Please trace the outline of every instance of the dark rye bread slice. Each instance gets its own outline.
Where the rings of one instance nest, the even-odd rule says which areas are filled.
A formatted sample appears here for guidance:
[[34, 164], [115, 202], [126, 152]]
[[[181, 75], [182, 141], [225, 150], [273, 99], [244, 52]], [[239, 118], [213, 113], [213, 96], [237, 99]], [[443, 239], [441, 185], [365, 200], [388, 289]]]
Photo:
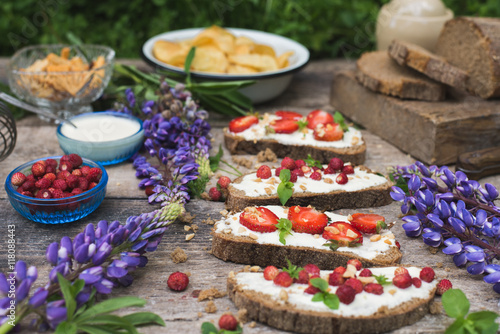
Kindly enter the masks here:
[[282, 330], [300, 333], [333, 334], [382, 333], [406, 326], [416, 322], [429, 312], [429, 305], [433, 299], [435, 293], [435, 289], [430, 292], [428, 298], [416, 298], [391, 309], [381, 308], [378, 313], [371, 316], [343, 317], [326, 312], [317, 312], [306, 310], [302, 310], [288, 303], [280, 305], [264, 294], [257, 292], [245, 291], [243, 287], [238, 286], [235, 275], [227, 279], [227, 289], [229, 297], [239, 309], [246, 309], [248, 318]]
[[440, 83], [436, 82], [421, 74], [409, 68], [398, 65], [388, 54], [385, 50], [373, 52], [364, 53], [357, 62], [357, 67], [356, 78], [362, 85], [373, 91], [382, 93], [386, 95], [396, 96], [405, 99], [411, 99], [433, 101], [445, 100], [445, 86]]
[[[386, 183], [360, 190], [351, 192], [339, 190], [328, 193], [301, 192], [293, 194], [286, 204], [288, 206], [292, 206], [296, 205], [303, 206], [313, 205], [317, 210], [330, 210], [373, 207], [388, 205], [393, 201], [390, 195], [391, 182], [387, 181]], [[254, 197], [248, 197], [241, 189], [237, 189], [232, 185], [240, 183], [245, 175], [243, 175], [234, 180], [228, 187], [228, 194], [225, 202], [227, 210], [240, 211], [250, 206], [275, 205], [282, 205], [277, 194]], [[371, 172], [367, 167], [359, 166], [364, 170]]]
[[434, 54], [422, 47], [408, 42], [397, 40], [393, 40], [388, 49], [389, 54], [400, 66], [407, 66], [437, 81], [451, 86], [461, 90], [465, 90], [468, 77], [467, 72], [457, 67], [452, 65], [444, 58]]
[[235, 134], [229, 133], [227, 127], [224, 131], [224, 141], [227, 149], [233, 154], [256, 154], [269, 148], [280, 158], [289, 157], [296, 160], [306, 157], [310, 154], [312, 158], [323, 163], [328, 163], [332, 157], [337, 157], [343, 160], [357, 165], [364, 163], [366, 152], [366, 144], [363, 142], [362, 144], [346, 148], [335, 148], [319, 147], [307, 145], [289, 145], [280, 143], [275, 140], [265, 139], [254, 141], [249, 141]]
[[458, 17], [457, 18], [447, 21], [442, 30], [436, 46], [436, 53], [446, 58], [448, 62], [468, 72], [469, 78], [466, 90], [483, 98], [500, 97], [500, 19], [494, 18]]
[[308, 247], [300, 247], [280, 245], [264, 244], [260, 244], [251, 238], [246, 236], [236, 236], [232, 234], [228, 234], [215, 232], [215, 227], [212, 232], [212, 244], [211, 253], [221, 260], [250, 265], [257, 265], [263, 267], [271, 265], [281, 268], [287, 266], [286, 258], [296, 265], [303, 266], [310, 263], [315, 263], [321, 270], [332, 270], [339, 266], [344, 266], [348, 259], [356, 259], [360, 260], [364, 267], [385, 266], [390, 266], [399, 263], [402, 257], [402, 254], [397, 247], [392, 247], [387, 251], [378, 255], [372, 259], [366, 259], [354, 253], [319, 249]]

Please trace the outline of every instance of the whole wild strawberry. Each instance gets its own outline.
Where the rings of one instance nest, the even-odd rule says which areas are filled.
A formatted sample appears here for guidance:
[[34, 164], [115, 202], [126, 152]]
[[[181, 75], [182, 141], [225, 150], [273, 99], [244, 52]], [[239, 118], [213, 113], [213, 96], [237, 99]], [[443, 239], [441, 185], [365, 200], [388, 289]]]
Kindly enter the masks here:
[[293, 279], [292, 278], [289, 274], [288, 272], [281, 272], [273, 279], [274, 284], [284, 287], [289, 287], [293, 283]]
[[309, 177], [314, 180], [320, 181], [322, 178], [321, 173], [320, 173], [316, 171], [312, 173]]
[[429, 267], [424, 267], [421, 271], [419, 276], [421, 280], [429, 283], [433, 281], [435, 277], [435, 273], [433, 269]]
[[46, 173], [51, 173], [56, 174], [57, 172], [57, 168], [50, 165], [47, 165], [46, 168]]
[[229, 185], [231, 182], [230, 178], [226, 176], [221, 176], [218, 181], [217, 184], [223, 189], [227, 189]]
[[383, 286], [377, 283], [370, 283], [365, 286], [364, 287], [364, 291], [368, 293], [373, 293], [371, 294], [379, 295], [383, 294]]
[[270, 167], [266, 165], [263, 165], [259, 167], [256, 173], [256, 176], [259, 178], [263, 179], [267, 179], [271, 177], [272, 175]]
[[52, 183], [55, 179], [56, 181], [56, 175], [53, 173], [48, 173], [48, 172], [42, 177], [47, 179]]
[[346, 269], [345, 267], [341, 266], [337, 267], [336, 267], [333, 272], [339, 273], [339, 274], [343, 275], [345, 273]]
[[294, 173], [299, 177], [305, 176], [304, 175], [304, 173], [302, 169], [301, 168], [297, 168], [292, 171], [290, 171]]
[[54, 188], [62, 190], [60, 191], [65, 191], [68, 187], [68, 186], [65, 180], [63, 179], [57, 179], [53, 181], [52, 186]]
[[336, 294], [338, 297], [340, 302], [341, 302], [348, 305], [354, 301], [356, 295], [356, 291], [351, 286], [347, 285], [343, 284], [345, 285], [342, 285], [337, 289]]
[[407, 273], [403, 274], [402, 274], [394, 276], [392, 283], [397, 287], [401, 289], [405, 289], [410, 287], [413, 283], [411, 276]]
[[22, 173], [21, 172], [17, 172], [12, 175], [11, 180], [12, 185], [18, 187], [22, 185], [26, 180], [26, 176]]
[[295, 183], [297, 181], [298, 175], [294, 170], [292, 171], [291, 171], [290, 175], [290, 179], [289, 181], [293, 183]]
[[36, 163], [32, 165], [31, 169], [32, 173], [35, 177], [41, 177], [45, 174], [46, 170], [46, 169], [45, 165], [40, 162], [36, 162]]
[[279, 177], [280, 175], [281, 170], [284, 168], [280, 167], [277, 167], [279, 168], [276, 168], [275, 172], [275, 176]]
[[238, 326], [238, 322], [234, 316], [230, 314], [225, 314], [220, 317], [218, 324], [221, 330], [234, 331], [236, 330]]
[[83, 189], [81, 190], [86, 191], [88, 189], [89, 181], [84, 177], [78, 177], [78, 188]]
[[218, 187], [213, 187], [209, 189], [209, 195], [211, 200], [215, 201], [219, 201], [221, 199], [222, 195], [222, 193], [216, 188]]
[[94, 167], [90, 169], [86, 177], [89, 181], [90, 182], [94, 182], [98, 183], [100, 180], [102, 175], [102, 171], [101, 169], [97, 167]]
[[438, 295], [442, 295], [448, 290], [452, 288], [452, 283], [447, 279], [443, 279], [438, 283], [436, 291], [437, 296]]
[[61, 171], [56, 174], [57, 179], [66, 180], [66, 179], [70, 174], [71, 176], [71, 173], [67, 171]]
[[317, 266], [313, 264], [307, 264], [304, 266], [304, 270], [310, 275], [319, 275], [320, 273], [320, 268]]
[[284, 157], [281, 163], [281, 167], [287, 169], [292, 170], [296, 168], [296, 165], [294, 160], [289, 157]]
[[304, 166], [306, 166], [306, 164], [304, 160], [298, 159], [299, 160], [295, 160], [295, 162], [296, 168], [300, 168]]
[[341, 173], [337, 175], [336, 179], [335, 179], [337, 184], [341, 184], [342, 185], [347, 183], [348, 182], [348, 178], [346, 174], [345, 173]]
[[309, 282], [310, 276], [308, 272], [304, 269], [298, 273], [298, 279], [294, 279], [294, 283], [303, 284], [308, 284]]
[[68, 161], [64, 161], [59, 164], [59, 170], [62, 171], [69, 171], [67, 172], [71, 173], [73, 169], [73, 167], [72, 163]]
[[81, 173], [82, 171], [83, 176], [87, 176], [90, 171], [91, 167], [87, 166], [82, 166], [80, 169]]
[[264, 270], [263, 274], [265, 279], [268, 280], [274, 280], [275, 277], [279, 274], [279, 270], [277, 267], [273, 266], [267, 266]]
[[328, 281], [329, 285], [334, 286], [339, 286], [344, 284], [345, 283], [345, 279], [343, 278], [343, 274], [341, 274], [337, 272], [334, 272], [329, 275], [329, 279]]
[[174, 272], [168, 277], [167, 284], [170, 289], [176, 291], [184, 291], [187, 287], [189, 283], [189, 279], [187, 275], [181, 272]]
[[52, 195], [48, 189], [43, 189], [37, 192], [36, 198], [43, 199], [48, 199], [52, 198]]
[[408, 270], [406, 268], [402, 267], [397, 267], [394, 272], [394, 275], [407, 274], [409, 274]]
[[341, 171], [344, 166], [344, 161], [339, 158], [335, 158], [337, 157], [330, 159], [328, 166], [329, 167], [334, 170], [337, 171]]
[[370, 269], [365, 268], [365, 269], [362, 270], [359, 275], [361, 277], [371, 277], [372, 275], [372, 273]]
[[69, 174], [66, 179], [66, 182], [68, 186], [70, 189], [77, 188], [79, 183], [78, 177], [74, 175], [70, 174]]
[[82, 169], [74, 169], [71, 173], [71, 174], [76, 176], [78, 177], [82, 177], [83, 175], [83, 174], [81, 170]]
[[68, 161], [72, 164], [73, 168], [76, 168], [82, 165], [83, 161], [81, 157], [77, 154], [76, 154], [72, 153], [74, 154], [69, 154], [68, 159]]
[[41, 189], [46, 189], [50, 187], [52, 183], [51, 182], [49, 179], [45, 178], [40, 178], [35, 184], [36, 188]]
[[412, 283], [416, 288], [420, 288], [422, 284], [422, 283], [421, 279], [417, 277], [413, 277], [412, 279]]
[[307, 286], [309, 287], [305, 289], [304, 292], [305, 293], [309, 294], [314, 295], [319, 292], [320, 292], [322, 291], [318, 288], [311, 285], [312, 286]]
[[356, 292], [356, 294], [361, 293], [363, 290], [363, 285], [361, 281], [356, 278], [350, 278], [343, 284], [351, 286]]
[[344, 165], [342, 169], [342, 173], [347, 174], [354, 174], [354, 169], [352, 165]]

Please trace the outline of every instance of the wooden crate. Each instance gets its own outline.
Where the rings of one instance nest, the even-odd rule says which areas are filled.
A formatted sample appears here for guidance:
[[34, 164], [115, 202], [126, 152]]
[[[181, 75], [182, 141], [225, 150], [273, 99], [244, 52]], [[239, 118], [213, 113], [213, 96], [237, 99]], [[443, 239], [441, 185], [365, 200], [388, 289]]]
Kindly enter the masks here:
[[372, 92], [359, 84], [355, 78], [354, 71], [335, 72], [331, 90], [331, 105], [346, 116], [405, 152], [422, 161], [429, 164], [444, 164], [455, 163], [459, 154], [466, 152], [494, 146], [500, 146], [500, 100], [485, 100], [471, 96], [461, 97], [451, 97], [444, 101], [432, 102], [409, 100], [404, 100]]

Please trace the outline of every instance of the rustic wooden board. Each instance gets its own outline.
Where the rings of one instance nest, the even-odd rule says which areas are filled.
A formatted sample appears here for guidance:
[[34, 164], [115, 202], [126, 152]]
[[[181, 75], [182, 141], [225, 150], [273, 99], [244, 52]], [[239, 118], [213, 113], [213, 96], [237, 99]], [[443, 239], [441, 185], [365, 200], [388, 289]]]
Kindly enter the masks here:
[[474, 97], [449, 98], [445, 101], [435, 102], [404, 100], [375, 93], [363, 87], [356, 81], [353, 71], [345, 71], [334, 72], [331, 90], [331, 105], [356, 122], [360, 124], [373, 133], [418, 159], [429, 164], [444, 164], [455, 163], [459, 154], [470, 151], [500, 145], [500, 103], [494, 100], [487, 101]]

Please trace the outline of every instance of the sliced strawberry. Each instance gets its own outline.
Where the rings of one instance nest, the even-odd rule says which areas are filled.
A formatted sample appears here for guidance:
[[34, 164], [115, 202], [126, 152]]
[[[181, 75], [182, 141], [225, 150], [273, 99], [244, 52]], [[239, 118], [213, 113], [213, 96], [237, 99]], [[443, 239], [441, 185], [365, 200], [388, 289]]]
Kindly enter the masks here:
[[297, 121], [290, 119], [280, 119], [273, 121], [270, 123], [270, 127], [274, 130], [275, 133], [282, 133], [289, 134], [294, 132], [298, 130], [299, 126], [297, 122]]
[[339, 124], [335, 123], [328, 123], [326, 124], [318, 124], [314, 130], [313, 135], [314, 139], [318, 140], [319, 141], [328, 141], [328, 142], [341, 140], [343, 137], [344, 132], [343, 131]]
[[249, 128], [251, 125], [256, 124], [260, 121], [259, 120], [256, 116], [253, 115], [249, 116], [244, 116], [238, 117], [229, 122], [229, 130], [234, 133], [238, 133], [243, 131]]
[[386, 228], [385, 217], [375, 214], [356, 213], [351, 215], [352, 219], [351, 218], [350, 222], [355, 228], [363, 233], [367, 233], [371, 234], [375, 233], [379, 233], [382, 228]]
[[307, 116], [308, 128], [314, 130], [318, 124], [321, 124], [334, 123], [334, 119], [332, 115], [322, 110], [315, 110], [310, 112]]
[[324, 239], [336, 241], [339, 247], [345, 247], [354, 246], [363, 242], [363, 237], [361, 233], [354, 227], [350, 224], [345, 222], [338, 221], [328, 225], [324, 230], [322, 236]]
[[300, 114], [296, 112], [280, 110], [275, 112], [276, 116], [280, 117], [282, 119], [288, 119], [297, 121], [304, 117]]
[[293, 206], [288, 209], [288, 218], [292, 223], [292, 230], [299, 233], [321, 234], [328, 223], [328, 218], [326, 214], [319, 212], [313, 208], [307, 207]]
[[266, 208], [262, 207], [247, 207], [240, 215], [240, 223], [244, 226], [253, 231], [266, 233], [276, 231], [276, 226], [278, 218], [273, 212]]

